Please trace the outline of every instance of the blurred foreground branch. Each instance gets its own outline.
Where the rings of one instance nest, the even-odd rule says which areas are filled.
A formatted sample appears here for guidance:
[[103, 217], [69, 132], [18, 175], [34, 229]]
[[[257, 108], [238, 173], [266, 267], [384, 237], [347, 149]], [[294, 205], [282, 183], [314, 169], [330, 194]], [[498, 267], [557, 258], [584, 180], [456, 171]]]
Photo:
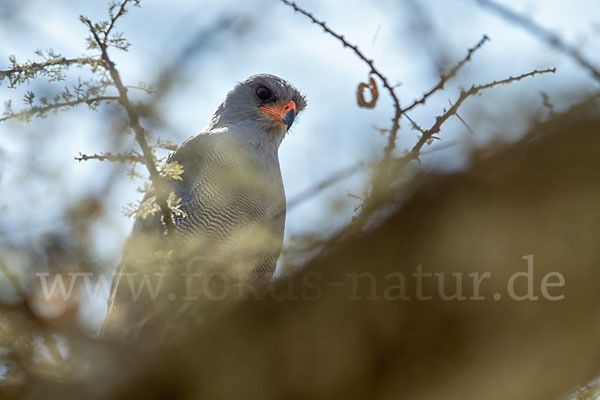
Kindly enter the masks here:
[[[88, 399], [165, 398], [192, 399], [233, 398], [256, 399], [310, 398], [315, 399], [412, 398], [441, 398], [454, 400], [558, 398], [598, 373], [600, 322], [597, 317], [600, 294], [598, 288], [600, 253], [596, 241], [599, 233], [600, 165], [596, 162], [599, 146], [597, 100], [533, 127], [537, 140], [525, 139], [473, 161], [472, 166], [458, 173], [421, 175], [413, 179], [411, 197], [371, 231], [327, 243], [324, 250], [298, 274], [275, 281], [267, 292], [256, 292], [208, 324], [184, 314], [167, 317], [187, 332], [182, 336], [167, 336], [165, 346], [150, 353], [134, 344], [80, 342], [71, 346], [72, 354], [86, 354], [94, 359], [78, 379], [56, 382], [53, 377], [39, 377], [28, 384], [29, 398], [61, 399], [68, 398]], [[562, 277], [563, 285], [548, 277]], [[384, 207], [388, 200], [382, 197], [379, 206]]]
[[600, 82], [600, 68], [592, 63], [589, 59], [574, 46], [564, 41], [561, 37], [530, 19], [513, 11], [502, 5], [491, 0], [476, 0], [479, 4], [491, 10], [506, 20], [519, 26], [528, 31], [548, 44], [552, 47], [570, 56], [593, 76], [596, 81]]
[[101, 161], [124, 162], [139, 162], [143, 161], [143, 157], [139, 153], [131, 151], [133, 152], [115, 154], [111, 153], [105, 153], [95, 154], [89, 155], [80, 153], [79, 156], [75, 156], [75, 160], [80, 161], [96, 160]]

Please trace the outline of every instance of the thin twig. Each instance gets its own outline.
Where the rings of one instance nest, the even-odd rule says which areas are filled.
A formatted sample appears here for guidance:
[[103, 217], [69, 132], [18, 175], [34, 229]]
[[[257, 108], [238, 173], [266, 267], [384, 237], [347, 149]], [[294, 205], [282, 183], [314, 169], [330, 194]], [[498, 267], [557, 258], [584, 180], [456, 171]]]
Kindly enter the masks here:
[[100, 96], [96, 97], [79, 99], [71, 101], [55, 103], [47, 106], [33, 106], [29, 109], [23, 110], [16, 113], [12, 113], [0, 118], [0, 122], [16, 118], [22, 118], [31, 115], [36, 115], [43, 114], [49, 111], [65, 107], [72, 107], [81, 104], [86, 104], [90, 105], [97, 102], [104, 101], [119, 101], [121, 97], [113, 96]]
[[[129, 123], [135, 134], [136, 140], [140, 146], [142, 152], [143, 162], [148, 170], [152, 184], [156, 192], [156, 201], [160, 208], [169, 238], [173, 236], [175, 232], [175, 228], [170, 209], [167, 202], [167, 195], [165, 192], [161, 177], [157, 169], [152, 150], [146, 140], [147, 131], [141, 127], [138, 115], [131, 103], [127, 95], [127, 89], [122, 82], [118, 71], [108, 55], [107, 46], [100, 38], [91, 21], [86, 18], [82, 18], [88, 27], [101, 51], [105, 66], [108, 70], [119, 93], [119, 101], [126, 111], [129, 119]], [[124, 0], [123, 4], [127, 4], [128, 0]]]
[[289, 210], [293, 208], [329, 187], [339, 182], [344, 179], [348, 178], [368, 165], [364, 162], [360, 162], [340, 170], [330, 176], [311, 188], [297, 195], [287, 203], [287, 209]]
[[127, 4], [130, 0], [124, 0], [121, 4], [117, 13], [113, 16], [112, 16], [110, 24], [104, 32], [104, 37], [102, 41], [103, 45], [106, 47], [109, 34], [113, 28], [116, 21], [116, 20], [126, 12], [126, 8], [125, 8]]
[[114, 162], [124, 162], [128, 161], [139, 162], [143, 161], [143, 156], [136, 152], [132, 151], [127, 153], [117, 153], [115, 154], [107, 152], [107, 153], [94, 154], [90, 155], [79, 153], [79, 156], [73, 157], [78, 161], [84, 161], [93, 160], [104, 161], [106, 160]]
[[36, 73], [45, 70], [45, 68], [59, 65], [66, 66], [73, 64], [85, 65], [86, 64], [95, 64], [100, 60], [92, 57], [73, 58], [69, 59], [68, 58], [60, 57], [61, 58], [51, 59], [46, 61], [29, 63], [23, 64], [7, 70], [0, 70], [0, 79], [9, 78], [13, 75], [25, 72], [31, 72]]
[[174, 143], [169, 140], [158, 138], [154, 144], [153, 143], [153, 147], [158, 148], [167, 149], [165, 150], [175, 151], [178, 147], [178, 145]]
[[474, 52], [481, 48], [485, 42], [489, 41], [489, 37], [485, 34], [480, 41], [472, 48], [469, 49], [466, 56], [455, 66], [446, 74], [442, 75], [439, 80], [437, 84], [420, 98], [412, 103], [408, 106], [401, 109], [401, 113], [405, 113], [412, 109], [420, 104], [424, 104], [431, 95], [439, 90], [443, 89], [446, 83], [452, 78], [453, 78], [460, 69], [464, 65], [470, 60]]
[[411, 124], [413, 128], [423, 133], [426, 131], [421, 127], [407, 114], [403, 114], [404, 117], [408, 119]]
[[556, 49], [568, 55], [578, 62], [583, 67], [589, 71], [596, 80], [600, 82], [600, 67], [596, 66], [589, 60], [575, 47], [563, 41], [558, 35], [528, 18], [515, 12], [504, 6], [490, 0], [477, 0], [479, 4], [490, 9], [505, 19], [527, 30], [535, 36], [541, 39]]
[[470, 89], [461, 91], [459, 97], [449, 109], [442, 115], [437, 117], [435, 122], [420, 138], [410, 151], [405, 156], [400, 159], [402, 165], [407, 164], [410, 160], [417, 159], [424, 144], [436, 134], [440, 131], [441, 126], [452, 116], [457, 114], [458, 110], [464, 101], [471, 96], [475, 95], [482, 91], [493, 87], [518, 81], [538, 74], [551, 73], [556, 73], [556, 68], [551, 69], [535, 70], [515, 77], [511, 77], [501, 80], [492, 82], [478, 86], [472, 85]]
[[542, 91], [540, 94], [542, 96], [543, 106], [548, 110], [549, 114], [549, 116], [554, 116], [555, 114], [554, 107], [552, 103], [550, 101], [548, 94]]
[[360, 59], [370, 67], [370, 73], [375, 75], [380, 79], [392, 98], [395, 111], [392, 121], [392, 126], [389, 131], [388, 143], [384, 151], [384, 162], [389, 159], [395, 146], [395, 141], [399, 127], [399, 121], [401, 114], [401, 109], [399, 100], [395, 92], [393, 87], [385, 76], [376, 68], [372, 59], [367, 58], [365, 54], [355, 45], [347, 41], [344, 36], [339, 34], [334, 31], [323, 21], [318, 20], [313, 14], [299, 7], [294, 1], [286, 0], [280, 0], [285, 4], [291, 7], [296, 11], [306, 16], [314, 23], [322, 27], [323, 30], [337, 39], [342, 43], [344, 47], [349, 47], [356, 55]]

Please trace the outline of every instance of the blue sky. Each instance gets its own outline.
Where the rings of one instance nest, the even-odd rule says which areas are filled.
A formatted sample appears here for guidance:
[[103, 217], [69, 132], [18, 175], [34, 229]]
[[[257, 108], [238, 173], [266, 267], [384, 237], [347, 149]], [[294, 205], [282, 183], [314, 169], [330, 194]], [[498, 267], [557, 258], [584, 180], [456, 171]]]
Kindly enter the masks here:
[[[358, 109], [354, 95], [358, 83], [367, 79], [368, 69], [349, 50], [290, 8], [275, 0], [235, 1], [170, 1], [145, 1], [120, 20], [118, 27], [133, 45], [128, 53], [112, 53], [126, 84], [156, 81], [157, 75], [176, 56], [194, 33], [212, 25], [219, 16], [232, 15], [250, 19], [250, 28], [242, 34], [223, 34], [189, 59], [185, 67], [178, 72], [177, 82], [159, 107], [162, 124], [153, 128], [153, 135], [180, 142], [202, 129], [222, 97], [236, 82], [256, 73], [267, 72], [282, 76], [306, 93], [310, 104], [281, 146], [280, 157], [287, 197], [291, 199], [342, 168], [380, 156], [387, 140], [372, 127], [388, 127], [393, 111], [391, 99], [382, 90], [375, 110]], [[418, 2], [433, 28], [434, 41], [426, 43], [414, 29], [419, 20], [414, 7], [403, 1], [297, 1], [357, 45], [395, 85], [402, 104], [409, 103], [438, 82], [439, 70], [446, 71], [486, 34], [492, 39], [447, 87], [410, 115], [426, 128], [459, 93], [456, 89], [543, 68], [557, 67], [557, 73], [497, 88], [465, 103], [460, 113], [476, 134], [471, 134], [456, 118], [449, 121], [441, 132], [442, 141], [431, 146], [454, 144], [424, 157], [423, 168], [453, 169], [463, 166], [470, 148], [484, 144], [492, 138], [514, 141], [531, 121], [515, 112], [527, 107], [542, 119], [545, 115], [540, 92], [547, 92], [557, 111], [566, 108], [599, 86], [567, 57], [468, 0], [424, 0]], [[116, 265], [122, 244], [133, 222], [121, 215], [121, 207], [141, 197], [120, 169], [97, 162], [78, 163], [72, 159], [76, 154], [112, 151], [110, 115], [106, 111], [94, 112], [81, 108], [27, 124], [14, 122], [0, 124], [0, 231], [10, 232], [12, 240], [35, 245], [40, 234], [60, 226], [65, 198], [76, 198], [102, 190], [101, 183], [110, 176], [114, 189], [109, 193], [111, 209], [93, 228], [95, 255], [109, 266]], [[45, 0], [21, 0], [22, 9], [10, 15], [9, 0], [0, 3], [0, 70], [8, 66], [7, 56], [14, 53], [19, 60], [34, 59], [34, 49], [51, 47], [69, 58], [85, 53], [86, 28], [77, 20], [80, 13], [97, 20], [104, 17], [106, 5], [103, 1]], [[502, 2], [558, 33], [600, 65], [600, 12], [596, 0], [561, 1], [557, 0], [513, 1]], [[364, 174], [343, 181], [288, 212], [286, 240], [295, 234], [316, 232], [327, 235], [349, 222], [357, 201], [345, 195], [363, 193]], [[414, 143], [417, 137], [404, 119], [397, 143], [397, 154]], [[8, 89], [0, 85], [0, 101], [11, 100], [20, 107], [22, 91]], [[442, 54], [449, 64], [437, 66], [433, 58]], [[17, 255], [6, 254], [17, 265], [28, 263]], [[34, 83], [28, 89], [48, 88], [48, 84]], [[36, 152], [32, 164], [29, 153], [32, 145]], [[95, 310], [104, 309], [99, 300]], [[74, 78], [81, 72], [72, 68]], [[136, 148], [132, 138], [127, 143]]]

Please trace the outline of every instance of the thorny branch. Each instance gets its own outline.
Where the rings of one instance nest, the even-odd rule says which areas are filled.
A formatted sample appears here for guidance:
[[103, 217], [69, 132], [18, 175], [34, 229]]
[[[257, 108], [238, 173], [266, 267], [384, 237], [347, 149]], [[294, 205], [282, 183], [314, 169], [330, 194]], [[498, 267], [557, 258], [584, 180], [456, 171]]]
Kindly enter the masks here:
[[507, 20], [512, 22], [527, 30], [539, 38], [540, 38], [556, 49], [568, 55], [578, 62], [583, 67], [589, 71], [596, 80], [600, 82], [600, 67], [596, 66], [589, 60], [575, 47], [565, 42], [557, 35], [553, 32], [543, 27], [527, 17], [520, 15], [506, 7], [490, 0], [477, 0], [479, 4], [492, 10]]
[[442, 115], [437, 117], [435, 123], [428, 130], [423, 133], [417, 142], [409, 152], [405, 156], [398, 160], [401, 167], [413, 159], [418, 159], [421, 148], [439, 132], [442, 125], [452, 116], [457, 114], [458, 110], [464, 101], [471, 96], [475, 95], [482, 91], [493, 87], [518, 81], [538, 74], [551, 73], [555, 73], [557, 68], [550, 68], [552, 69], [536, 70], [516, 76], [497, 81], [493, 81], [489, 83], [477, 86], [473, 85], [467, 90], [462, 90], [458, 98], [446, 112]]
[[[554, 72], [557, 70], [553, 67], [552, 69], [536, 70], [514, 77], [477, 86], [473, 85], [467, 90], [462, 90], [458, 98], [444, 114], [437, 117], [434, 124], [428, 129], [423, 131], [422, 135], [412, 149], [406, 153], [403, 157], [391, 160], [391, 168], [395, 173], [401, 170], [412, 160], [418, 160], [422, 147], [427, 143], [437, 137], [433, 136], [440, 131], [442, 125], [453, 115], [458, 115], [458, 111], [463, 102], [471, 96], [475, 95], [484, 90], [492, 87], [517, 81], [538, 74]], [[351, 233], [359, 231], [369, 217], [376, 210], [376, 206], [372, 200], [376, 193], [370, 193], [360, 206], [361, 211], [358, 215], [354, 217], [348, 231]], [[390, 183], [390, 180], [381, 180], [381, 177], [375, 176], [373, 184], [373, 191], [378, 190], [385, 190]]]
[[318, 20], [313, 14], [299, 7], [294, 1], [286, 0], [280, 0], [285, 4], [291, 7], [296, 11], [306, 16], [314, 23], [322, 27], [324, 31], [331, 35], [340, 41], [344, 47], [349, 47], [356, 55], [359, 58], [369, 66], [370, 72], [378, 77], [382, 82], [384, 86], [388, 91], [394, 103], [394, 115], [392, 119], [392, 126], [389, 131], [388, 143], [384, 151], [384, 163], [390, 158], [395, 146], [395, 141], [399, 127], [399, 121], [402, 112], [399, 100], [395, 92], [394, 87], [390, 84], [388, 80], [375, 66], [373, 60], [368, 58], [357, 46], [347, 41], [344, 36], [339, 34], [334, 31], [323, 21]]
[[[82, 17], [82, 21], [88, 26], [94, 40], [100, 48], [105, 67], [107, 68], [119, 93], [119, 101], [126, 111], [128, 115], [130, 125], [134, 132], [136, 140], [140, 146], [142, 153], [143, 162], [148, 170], [152, 184], [156, 192], [156, 201], [161, 211], [168, 234], [171, 238], [175, 231], [175, 227], [167, 200], [167, 195], [160, 175], [157, 168], [152, 151], [146, 140], [147, 133], [144, 128], [140, 125], [138, 115], [131, 103], [127, 94], [127, 89], [122, 82], [118, 71], [108, 55], [106, 43], [98, 35], [97, 30], [89, 19]], [[130, 0], [124, 0], [118, 14], [113, 18], [113, 22], [110, 26], [111, 28], [114, 23], [115, 18], [124, 13], [121, 10]]]
[[441, 76], [439, 81], [434, 87], [424, 94], [420, 99], [416, 100], [408, 106], [401, 109], [401, 113], [404, 114], [420, 104], [425, 104], [426, 100], [433, 94], [439, 90], [442, 90], [447, 82], [456, 75], [462, 66], [470, 60], [473, 53], [483, 46], [483, 44], [489, 40], [489, 36], [484, 35], [482, 39], [472, 48], [468, 50], [467, 54], [456, 66], [451, 69], [448, 73]]
[[[395, 170], [399, 170], [405, 166], [411, 160], [417, 159], [419, 155], [425, 153], [420, 149], [440, 130], [442, 125], [453, 115], [459, 116], [458, 110], [463, 102], [469, 97], [477, 94], [481, 91], [496, 86], [513, 82], [539, 74], [548, 73], [554, 73], [556, 69], [535, 70], [515, 77], [510, 77], [503, 80], [493, 82], [483, 85], [473, 86], [467, 90], [463, 90], [454, 104], [442, 115], [437, 118], [435, 124], [428, 130], [423, 130], [423, 135], [410, 151], [401, 158], [397, 158], [392, 161]], [[292, 209], [300, 203], [312, 197], [327, 188], [339, 182], [340, 180], [348, 178], [362, 170], [368, 164], [360, 162], [340, 170], [309, 189], [297, 195], [288, 202], [287, 208]], [[431, 150], [431, 152], [439, 150], [443, 148], [455, 145], [455, 141]]]
[[[325, 22], [318, 19], [311, 13], [301, 8], [293, 0], [280, 0], [285, 4], [291, 7], [297, 12], [306, 16], [315, 24], [320, 26], [324, 31], [334, 37], [342, 43], [344, 47], [349, 47], [357, 57], [369, 66], [371, 74], [375, 75], [380, 79], [392, 98], [394, 105], [394, 112], [391, 129], [382, 131], [389, 134], [388, 143], [384, 150], [384, 156], [373, 178], [373, 186], [370, 194], [368, 193], [361, 206], [361, 215], [366, 215], [372, 207], [372, 199], [374, 192], [380, 189], [381, 183], [389, 181], [389, 165], [393, 161], [394, 167], [406, 165], [409, 161], [418, 158], [423, 145], [433, 140], [445, 121], [454, 114], [466, 124], [458, 114], [458, 109], [467, 98], [491, 87], [520, 80], [527, 77], [542, 73], [555, 72], [555, 69], [537, 70], [515, 77], [511, 77], [501, 81], [495, 81], [485, 85], [473, 86], [468, 90], [462, 90], [458, 100], [442, 115], [437, 117], [433, 126], [427, 130], [420, 127], [407, 113], [420, 104], [424, 104], [431, 95], [444, 88], [445, 84], [456, 75], [459, 70], [470, 60], [473, 54], [489, 40], [487, 34], [472, 48], [468, 50], [467, 55], [461, 60], [446, 74], [442, 75], [435, 86], [405, 108], [401, 108], [400, 103], [393, 86], [390, 85], [388, 80], [375, 66], [373, 60], [368, 58], [357, 46], [349, 42], [340, 34], [331, 29]], [[421, 136], [413, 148], [403, 157], [392, 161], [392, 153], [395, 147], [395, 141], [399, 127], [399, 119], [404, 115], [411, 123], [413, 127], [421, 132]], [[315, 189], [320, 191], [335, 182], [334, 177], [323, 182]], [[342, 177], [352, 174], [356, 169], [351, 168], [347, 171], [342, 171]], [[362, 218], [354, 217], [352, 225], [356, 225]], [[302, 200], [306, 195], [298, 197]]]
[[[413, 128], [424, 134], [426, 131], [417, 124], [407, 113], [418, 105], [420, 104], [424, 104], [429, 97], [438, 91], [443, 89], [446, 83], [455, 76], [460, 69], [470, 60], [472, 56], [478, 49], [482, 47], [485, 42], [489, 41], [489, 37], [485, 34], [482, 39], [472, 48], [468, 50], [467, 55], [454, 66], [448, 73], [441, 76], [437, 84], [431, 89], [425, 93], [424, 93], [422, 97], [416, 100], [408, 106], [401, 109], [401, 115], [408, 119]], [[456, 115], [462, 120], [458, 114]]]
[[[458, 111], [463, 102], [468, 98], [484, 90], [500, 85], [512, 83], [538, 74], [549, 73], [553, 73], [557, 70], [553, 67], [552, 69], [536, 70], [515, 77], [511, 77], [504, 79], [477, 86], [473, 85], [467, 90], [462, 89], [458, 98], [447, 111], [443, 114], [437, 117], [434, 124], [428, 129], [423, 131], [422, 135], [414, 146], [402, 157], [391, 160], [391, 166], [392, 172], [397, 172], [403, 169], [411, 160], [418, 160], [422, 148], [426, 143], [430, 143], [435, 137], [434, 135], [439, 132], [443, 124], [453, 115], [458, 115]], [[377, 194], [381, 194], [390, 185], [390, 180], [382, 180], [380, 176], [375, 176], [373, 180], [373, 187], [372, 191], [378, 191], [375, 193], [370, 193], [360, 206], [361, 211], [355, 218], [354, 216], [348, 231], [350, 233], [359, 231], [369, 217], [376, 209], [376, 205], [373, 200]]]

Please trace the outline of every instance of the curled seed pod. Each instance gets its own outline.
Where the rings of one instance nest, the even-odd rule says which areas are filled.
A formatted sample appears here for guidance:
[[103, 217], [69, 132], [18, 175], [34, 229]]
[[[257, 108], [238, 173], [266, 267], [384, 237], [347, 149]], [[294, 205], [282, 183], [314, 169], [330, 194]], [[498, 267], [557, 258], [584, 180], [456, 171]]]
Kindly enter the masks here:
[[[367, 108], [371, 109], [375, 107], [378, 97], [378, 90], [376, 82], [373, 77], [369, 77], [369, 84], [361, 82], [357, 88], [356, 95], [358, 104], [360, 107]], [[364, 93], [365, 89], [369, 89], [371, 96], [371, 100], [367, 102], [364, 97]]]

